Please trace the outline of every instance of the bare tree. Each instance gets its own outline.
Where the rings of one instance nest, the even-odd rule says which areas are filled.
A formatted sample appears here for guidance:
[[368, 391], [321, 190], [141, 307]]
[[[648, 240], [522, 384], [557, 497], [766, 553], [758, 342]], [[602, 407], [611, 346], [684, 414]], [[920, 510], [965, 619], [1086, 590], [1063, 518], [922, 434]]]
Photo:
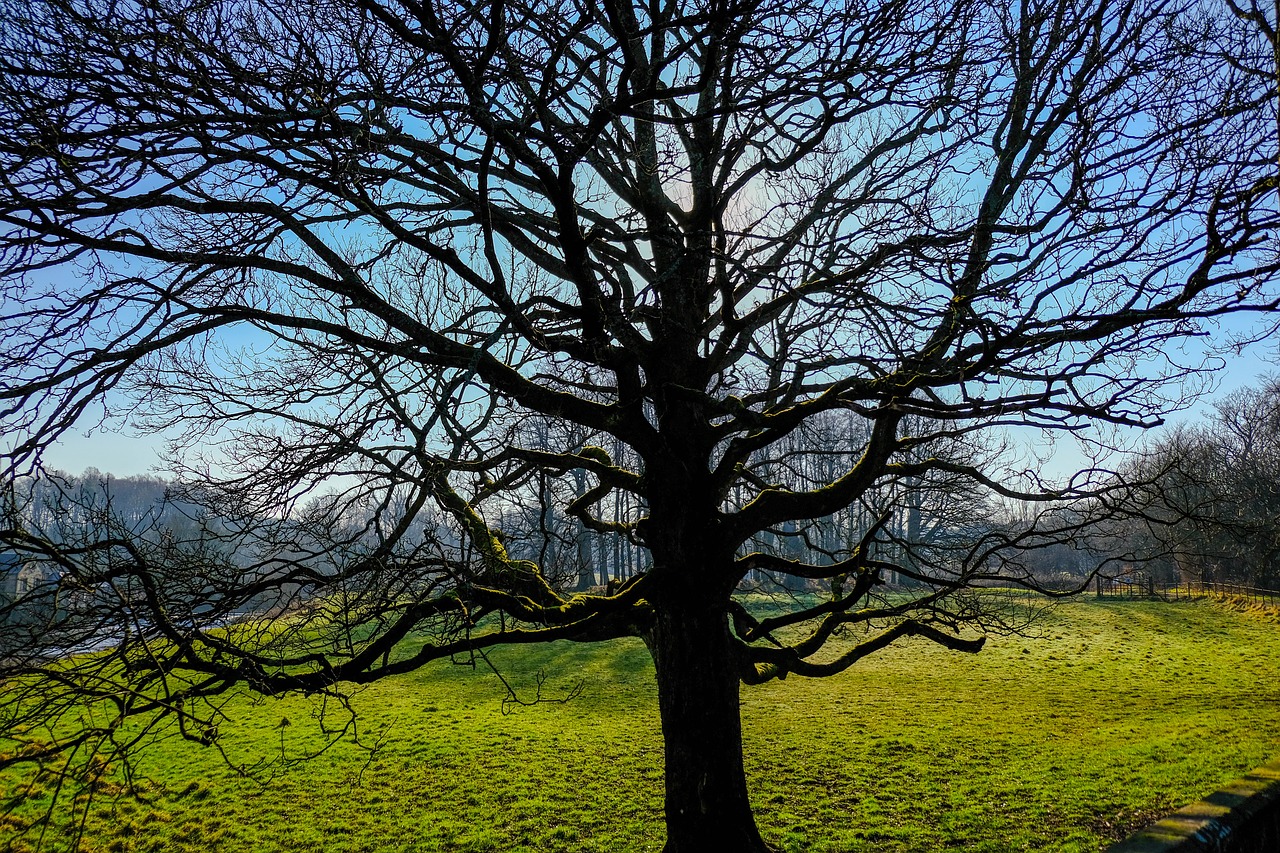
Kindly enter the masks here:
[[[1276, 224], [1273, 129], [1256, 114], [1274, 100], [1267, 79], [1236, 73], [1223, 51], [1193, 51], [1184, 35], [1199, 21], [1242, 21], [1210, 0], [994, 0], [562, 2], [394, 0], [35, 0], [0, 10], [0, 273], [4, 274], [0, 406], [8, 470], [21, 475], [75, 424], [128, 422], [174, 437], [172, 464], [239, 558], [192, 543], [138, 541], [104, 521], [59, 544], [14, 521], [4, 535], [13, 550], [57, 566], [55, 587], [80, 595], [35, 642], [91, 629], [119, 641], [104, 653], [51, 665], [37, 646], [0, 664], [15, 693], [0, 719], [16, 760], [48, 761], [74, 750], [125, 748], [123, 721], [175, 719], [190, 738], [217, 743], [211, 702], [228, 690], [329, 692], [498, 644], [642, 636], [654, 658], [665, 746], [667, 851], [764, 850], [747, 798], [738, 713], [740, 685], [788, 675], [829, 676], [907, 635], [975, 652], [986, 617], [965, 588], [1000, 577], [1003, 554], [1068, 536], [1078, 521], [978, 534], [921, 570], [875, 496], [931, 488], [1045, 502], [1096, 499], [1107, 479], [1085, 475], [1057, 484], [1004, 453], [957, 458], [936, 450], [1008, 428], [1083, 432], [1092, 424], [1157, 424], [1169, 385], [1202, 365], [1175, 347], [1211, 318], [1272, 308], [1277, 259], [1264, 242]], [[536, 560], [515, 557], [500, 523], [538, 496], [572, 495], [559, 514], [649, 555], [632, 577], [597, 594], [567, 594]], [[860, 506], [866, 524], [812, 561], [752, 546]], [[797, 577], [825, 594], [797, 597], [789, 614], [759, 620], [734, 595], [752, 571]], [[835, 411], [861, 419], [855, 447], [788, 474], [795, 438]], [[78, 702], [108, 703], [114, 711], [47, 741], [24, 743], [23, 725]], [[1230, 54], [1255, 66], [1272, 44], [1244, 35]], [[1225, 82], [1246, 87], [1236, 109], [1197, 95]], [[915, 576], [912, 594], [880, 594], [888, 572]], [[530, 418], [567, 425], [532, 442]], [[226, 623], [249, 607], [280, 618]]]
[[1131, 494], [1135, 511], [1116, 530], [1134, 540], [1132, 552], [1169, 563], [1185, 579], [1200, 581], [1232, 581], [1273, 588], [1280, 585], [1280, 542], [1274, 524], [1280, 509], [1280, 386], [1274, 378], [1258, 387], [1239, 390], [1218, 402], [1212, 415], [1201, 423], [1181, 426], [1154, 437], [1128, 477], [1148, 483]]

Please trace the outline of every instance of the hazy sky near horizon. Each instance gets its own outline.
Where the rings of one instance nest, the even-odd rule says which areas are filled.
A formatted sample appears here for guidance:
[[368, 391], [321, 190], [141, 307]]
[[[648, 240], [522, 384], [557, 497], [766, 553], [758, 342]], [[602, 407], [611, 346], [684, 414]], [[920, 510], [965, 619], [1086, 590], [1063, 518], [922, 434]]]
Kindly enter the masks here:
[[[135, 430], [96, 426], [92, 429], [73, 430], [44, 454], [45, 467], [77, 475], [91, 468], [120, 477], [163, 473], [160, 455], [165, 443], [161, 436], [143, 434]], [[1189, 410], [1175, 414], [1169, 422], [1184, 422], [1196, 419], [1211, 407], [1213, 401], [1237, 390], [1257, 384], [1261, 377], [1280, 371], [1280, 355], [1276, 339], [1269, 339], [1252, 345], [1230, 359], [1215, 376], [1215, 389]], [[1056, 473], [1067, 474], [1079, 466], [1085, 457], [1072, 442], [1063, 440], [1056, 445], [1054, 453]]]

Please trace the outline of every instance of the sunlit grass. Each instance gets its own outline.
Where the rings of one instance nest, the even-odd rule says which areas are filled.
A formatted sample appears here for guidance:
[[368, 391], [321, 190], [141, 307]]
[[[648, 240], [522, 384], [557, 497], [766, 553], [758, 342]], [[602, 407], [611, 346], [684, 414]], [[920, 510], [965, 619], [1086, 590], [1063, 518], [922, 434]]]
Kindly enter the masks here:
[[[1280, 624], [1265, 614], [1236, 612], [1205, 602], [1168, 604], [1083, 599], [1060, 606], [1038, 626], [1040, 637], [996, 637], [979, 656], [954, 654], [920, 641], [899, 645], [830, 680], [777, 682], [744, 691], [745, 749], [757, 815], [766, 838], [787, 851], [1095, 851], [1156, 815], [1195, 799], [1280, 752]], [[296, 757], [323, 745], [312, 700], [238, 698], [228, 705], [220, 740], [233, 766], [209, 749], [171, 739], [154, 745], [140, 767], [154, 783], [146, 801], [100, 797], [91, 805], [83, 849], [93, 851], [622, 851], [652, 851], [661, 847], [661, 755], [651, 663], [638, 640], [590, 647], [568, 644], [494, 652], [492, 659], [527, 698], [539, 671], [549, 674], [543, 695], [561, 695], [582, 679], [583, 693], [568, 704], [543, 704], [502, 714], [504, 688], [488, 669], [443, 664], [362, 689], [354, 696], [361, 746], [346, 738], [311, 761], [279, 767], [271, 760]], [[28, 851], [36, 837], [20, 833], [21, 820], [49, 801], [47, 789], [0, 827], [1, 850]], [[67, 850], [65, 824], [45, 836], [46, 849]], [[255, 767], [254, 778], [240, 776], [234, 766]]]

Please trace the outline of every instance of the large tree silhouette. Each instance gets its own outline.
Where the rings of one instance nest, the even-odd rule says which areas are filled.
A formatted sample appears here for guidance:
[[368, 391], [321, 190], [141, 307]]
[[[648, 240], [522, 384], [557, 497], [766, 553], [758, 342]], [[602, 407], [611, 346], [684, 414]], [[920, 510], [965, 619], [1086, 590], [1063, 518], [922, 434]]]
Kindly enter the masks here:
[[[1166, 386], [1202, 364], [1178, 345], [1215, 317], [1268, 307], [1277, 270], [1273, 124], [1258, 117], [1275, 99], [1257, 74], [1272, 45], [1215, 3], [1150, 0], [890, 0], [886, 2], [279, 0], [31, 0], [0, 12], [0, 269], [4, 276], [0, 409], [11, 476], [37, 468], [43, 450], [73, 427], [126, 421], [171, 436], [186, 495], [219, 521], [185, 537], [150, 536], [88, 511], [74, 535], [14, 521], [4, 536], [25, 559], [49, 562], [42, 623], [0, 666], [8, 684], [7, 737], [77, 701], [111, 703], [115, 712], [8, 753], [28, 761], [121, 739], [140, 720], [176, 718], [190, 738], [212, 739], [200, 702], [240, 685], [263, 693], [331, 691], [495, 644], [642, 636], [654, 658], [665, 747], [667, 851], [762, 850], [742, 772], [739, 685], [837, 673], [899, 638], [918, 635], [962, 651], [980, 647], [983, 609], [961, 591], [1005, 570], [1004, 554], [1068, 536], [1081, 511], [1019, 531], [973, 523], [917, 548], [890, 517], [900, 494], [919, 528], [931, 494], [1084, 501], [1106, 477], [1052, 484], [983, 433], [1157, 423]], [[500, 521], [560, 494], [559, 517], [646, 551], [632, 577], [595, 593], [569, 594], [529, 547], [517, 554]], [[734, 598], [744, 578], [786, 578], [811, 589], [788, 614], [761, 620]], [[49, 650], [110, 638], [102, 653], [50, 663]], [[1229, 51], [1195, 49], [1197, 34], [1237, 33]], [[815, 521], [836, 516], [857, 535], [818, 537]], [[23, 515], [22, 487], [8, 489], [15, 520]], [[861, 424], [831, 440], [836, 415]], [[881, 594], [890, 572], [907, 591]]]

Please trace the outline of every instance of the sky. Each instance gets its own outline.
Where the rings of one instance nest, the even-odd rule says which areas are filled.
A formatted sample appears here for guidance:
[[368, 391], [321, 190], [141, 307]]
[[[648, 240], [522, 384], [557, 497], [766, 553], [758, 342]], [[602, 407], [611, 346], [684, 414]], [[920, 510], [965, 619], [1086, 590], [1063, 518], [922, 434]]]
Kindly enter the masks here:
[[[121, 477], [161, 473], [160, 452], [164, 443], [160, 437], [144, 435], [134, 431], [114, 431], [96, 428], [90, 433], [75, 429], [45, 453], [45, 465], [71, 474], [79, 474], [89, 467]], [[1280, 371], [1280, 347], [1274, 339], [1250, 346], [1227, 363], [1216, 377], [1216, 389], [1189, 410], [1173, 414], [1169, 423], [1194, 421], [1211, 409], [1212, 401], [1242, 388], [1256, 384], [1261, 377]], [[1068, 441], [1057, 447], [1052, 467], [1059, 469], [1055, 473], [1067, 473], [1078, 466], [1083, 457]]]
[[80, 474], [88, 468], [93, 468], [122, 477], [155, 473], [160, 465], [159, 452], [162, 442], [155, 436], [132, 435], [96, 430], [87, 436], [83, 431], [74, 431], [49, 449], [44, 456], [46, 467], [57, 469], [70, 474]]

